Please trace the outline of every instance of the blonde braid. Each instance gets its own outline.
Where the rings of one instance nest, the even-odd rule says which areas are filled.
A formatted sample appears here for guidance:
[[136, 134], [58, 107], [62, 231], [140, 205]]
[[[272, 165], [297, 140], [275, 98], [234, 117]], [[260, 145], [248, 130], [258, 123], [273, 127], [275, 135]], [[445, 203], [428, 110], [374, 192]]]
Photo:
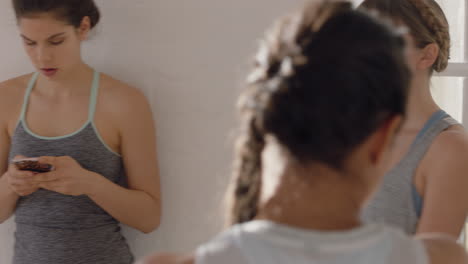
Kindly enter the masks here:
[[236, 152], [231, 183], [227, 195], [228, 209], [227, 226], [249, 221], [255, 218], [258, 212], [258, 204], [261, 187], [261, 155], [265, 145], [265, 134], [263, 122], [263, 117], [270, 111], [276, 111], [271, 108], [271, 97], [280, 92], [287, 92], [288, 88], [287, 81], [294, 73], [295, 67], [306, 63], [307, 59], [302, 54], [302, 47], [308, 43], [314, 32], [318, 31], [331, 16], [352, 9], [352, 5], [348, 2], [343, 0], [323, 0], [325, 1], [311, 3], [305, 9], [305, 13], [286, 17], [278, 22], [268, 33], [265, 40], [261, 44], [259, 51], [257, 55], [254, 68], [248, 79], [249, 86], [242, 94], [238, 103], [238, 108], [241, 115], [241, 130], [236, 143]]
[[413, 5], [418, 9], [421, 16], [424, 24], [427, 28], [433, 35], [434, 41], [439, 47], [439, 55], [436, 61], [433, 66], [433, 69], [438, 72], [445, 70], [448, 64], [448, 61], [450, 57], [450, 39], [449, 26], [447, 21], [443, 12], [438, 5], [434, 0], [410, 0]]

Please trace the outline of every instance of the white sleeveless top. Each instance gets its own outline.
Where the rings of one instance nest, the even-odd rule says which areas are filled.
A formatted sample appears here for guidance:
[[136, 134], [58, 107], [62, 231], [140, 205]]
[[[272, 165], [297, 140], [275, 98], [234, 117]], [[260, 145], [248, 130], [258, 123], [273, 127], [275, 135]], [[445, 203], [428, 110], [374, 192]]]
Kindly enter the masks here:
[[195, 264], [255, 264], [259, 263], [272, 264], [405, 264], [428, 264], [429, 260], [425, 249], [422, 243], [407, 236], [403, 232], [396, 229], [379, 224], [368, 224], [350, 231], [340, 232], [321, 232], [289, 227], [269, 221], [257, 220], [235, 226], [227, 230], [209, 242], [196, 249]]

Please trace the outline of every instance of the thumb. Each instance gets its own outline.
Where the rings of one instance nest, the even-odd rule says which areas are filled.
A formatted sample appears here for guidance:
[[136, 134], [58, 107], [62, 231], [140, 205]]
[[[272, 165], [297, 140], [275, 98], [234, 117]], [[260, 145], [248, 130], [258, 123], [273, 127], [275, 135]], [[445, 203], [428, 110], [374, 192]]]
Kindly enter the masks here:
[[38, 162], [41, 164], [46, 164], [55, 165], [57, 162], [57, 157], [47, 156], [42, 156], [38, 158]]

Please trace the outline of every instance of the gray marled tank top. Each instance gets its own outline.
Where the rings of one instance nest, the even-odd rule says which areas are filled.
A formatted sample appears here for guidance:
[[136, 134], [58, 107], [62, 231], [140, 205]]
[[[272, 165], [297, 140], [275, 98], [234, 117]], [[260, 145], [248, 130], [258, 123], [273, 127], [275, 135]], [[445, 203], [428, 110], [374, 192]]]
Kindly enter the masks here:
[[[85, 195], [73, 197], [42, 189], [28, 196], [20, 198], [17, 204], [15, 222], [16, 222], [14, 264], [128, 264], [133, 262], [133, 257], [125, 240], [120, 231], [119, 222], [101, 208]], [[35, 84], [38, 74], [34, 74], [25, 94], [21, 117], [13, 136], [9, 158], [11, 159], [16, 155], [23, 155], [28, 157], [51, 156], [70, 156], [77, 160], [81, 166], [88, 170], [93, 171], [116, 183], [123, 185], [125, 181], [125, 174], [122, 159], [119, 155], [111, 150], [102, 140], [93, 122], [99, 84], [99, 73], [95, 72], [90, 100], [88, 121], [77, 131], [69, 135], [58, 137], [44, 137], [34, 134], [28, 127], [25, 120], [29, 96]]]
[[437, 136], [442, 132], [451, 126], [460, 124], [442, 110], [433, 114], [432, 116], [418, 135], [404, 158], [384, 176], [380, 187], [363, 211], [362, 217], [365, 222], [380, 222], [397, 227], [404, 230], [407, 234], [415, 234], [418, 222], [422, 212], [423, 200], [414, 185], [414, 175], [421, 161]]

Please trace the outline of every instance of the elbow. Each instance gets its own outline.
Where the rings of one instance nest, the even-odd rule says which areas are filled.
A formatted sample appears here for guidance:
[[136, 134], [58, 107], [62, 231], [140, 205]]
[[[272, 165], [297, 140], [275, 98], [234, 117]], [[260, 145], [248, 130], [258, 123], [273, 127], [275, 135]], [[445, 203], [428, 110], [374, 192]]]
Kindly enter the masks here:
[[137, 229], [142, 232], [146, 234], [152, 233], [154, 231], [159, 228], [159, 227], [161, 223], [161, 203], [159, 199], [154, 199], [154, 203], [150, 209], [146, 211], [150, 213], [148, 213], [145, 218], [145, 221], [141, 223], [139, 227]]
[[140, 231], [145, 234], [149, 234], [153, 232], [159, 227], [159, 223], [150, 225], [140, 228]]
[[161, 223], [161, 219], [160, 214], [156, 215], [157, 216], [152, 217], [151, 221], [148, 221], [145, 225], [140, 227], [139, 230], [145, 234], [148, 234], [153, 232], [158, 229]]
[[147, 228], [143, 231], [146, 234], [148, 234], [156, 230], [160, 227], [161, 221], [161, 217], [158, 215], [155, 220], [150, 223]]

